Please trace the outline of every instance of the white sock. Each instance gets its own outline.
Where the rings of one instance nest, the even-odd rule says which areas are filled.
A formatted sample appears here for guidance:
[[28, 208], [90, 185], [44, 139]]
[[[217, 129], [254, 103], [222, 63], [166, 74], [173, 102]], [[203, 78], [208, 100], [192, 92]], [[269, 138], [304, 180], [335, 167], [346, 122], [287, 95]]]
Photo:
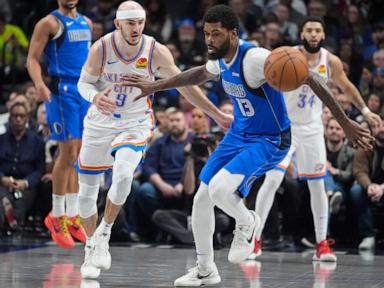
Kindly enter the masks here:
[[214, 231], [215, 227], [214, 205], [209, 196], [208, 191], [208, 187], [203, 183], [201, 183], [199, 188], [195, 195], [194, 200], [192, 212], [192, 229], [194, 237], [199, 268], [205, 271], [209, 267], [213, 265], [214, 261], [213, 238]]
[[328, 222], [328, 212], [329, 208], [328, 205], [328, 201], [325, 190], [324, 180], [320, 179], [321, 180], [313, 180], [307, 181], [310, 192], [311, 203], [311, 207], [313, 215], [316, 238], [317, 244], [326, 239]]
[[105, 233], [110, 234], [114, 223], [109, 224], [105, 222], [104, 217], [103, 217], [97, 229], [96, 229], [98, 233]]
[[280, 186], [284, 178], [284, 172], [277, 170], [271, 170], [266, 173], [266, 176], [262, 185], [258, 191], [256, 199], [255, 210], [256, 214], [260, 217], [261, 220], [260, 227], [256, 233], [256, 240], [260, 240], [263, 229], [271, 208], [273, 204], [274, 198], [277, 190]]
[[62, 195], [52, 194], [52, 216], [56, 218], [65, 215], [65, 195]]
[[73, 217], [77, 215], [78, 215], [79, 211], [78, 210], [78, 194], [76, 193], [66, 193], [66, 213], [68, 217]]

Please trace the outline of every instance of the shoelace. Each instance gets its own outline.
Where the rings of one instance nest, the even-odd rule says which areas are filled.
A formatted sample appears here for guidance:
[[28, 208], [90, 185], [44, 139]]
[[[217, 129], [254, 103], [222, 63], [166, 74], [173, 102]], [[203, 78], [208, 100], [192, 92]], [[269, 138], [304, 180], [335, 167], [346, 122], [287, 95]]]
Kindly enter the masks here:
[[[64, 217], [60, 217], [59, 220], [59, 227], [60, 229], [63, 233], [65, 237], [69, 236], [69, 233], [67, 225], [67, 219]], [[55, 224], [55, 221], [54, 222]]]
[[76, 216], [70, 219], [68, 219], [69, 225], [74, 226], [80, 226], [81, 222], [81, 220], [79, 216]]

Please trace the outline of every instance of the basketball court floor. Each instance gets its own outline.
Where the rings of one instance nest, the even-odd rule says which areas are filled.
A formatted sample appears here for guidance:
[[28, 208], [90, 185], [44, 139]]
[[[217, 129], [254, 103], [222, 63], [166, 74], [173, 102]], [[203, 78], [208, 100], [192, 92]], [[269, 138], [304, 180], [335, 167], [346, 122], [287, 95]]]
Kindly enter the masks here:
[[[80, 268], [83, 255], [83, 247], [79, 244], [74, 250], [64, 250], [59, 248], [52, 243], [39, 240], [0, 240], [0, 287], [37, 287], [50, 288], [79, 287], [83, 288], [88, 287], [96, 288], [101, 287], [173, 287], [173, 281], [195, 265], [195, 253], [193, 248], [176, 248], [169, 246], [159, 246], [155, 247], [147, 245], [111, 246], [112, 262], [111, 270], [102, 273], [98, 280], [81, 281]], [[338, 253], [338, 263], [312, 263], [312, 250], [300, 253], [265, 252], [257, 261], [248, 261], [238, 265], [230, 264], [227, 260], [228, 248], [216, 251], [216, 262], [222, 278], [222, 284], [213, 287], [244, 288], [276, 287], [277, 288], [290, 287], [294, 288], [305, 287], [321, 288], [326, 287], [343, 287], [347, 288], [360, 287], [384, 287], [384, 256], [374, 255], [369, 253], [353, 255], [342, 251]]]

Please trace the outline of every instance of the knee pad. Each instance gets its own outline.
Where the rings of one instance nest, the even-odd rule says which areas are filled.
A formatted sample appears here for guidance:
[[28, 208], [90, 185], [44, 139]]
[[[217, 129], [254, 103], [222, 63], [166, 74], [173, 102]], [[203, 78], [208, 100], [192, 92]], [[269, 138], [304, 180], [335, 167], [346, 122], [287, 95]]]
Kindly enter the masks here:
[[112, 185], [108, 193], [108, 197], [111, 202], [116, 205], [123, 205], [125, 202], [131, 190], [132, 181], [135, 168], [130, 162], [119, 159], [116, 159], [113, 168]]
[[84, 183], [79, 182], [79, 192], [78, 196], [79, 208], [79, 213], [81, 218], [88, 218], [97, 213], [97, 199], [99, 191], [99, 185], [91, 185]]

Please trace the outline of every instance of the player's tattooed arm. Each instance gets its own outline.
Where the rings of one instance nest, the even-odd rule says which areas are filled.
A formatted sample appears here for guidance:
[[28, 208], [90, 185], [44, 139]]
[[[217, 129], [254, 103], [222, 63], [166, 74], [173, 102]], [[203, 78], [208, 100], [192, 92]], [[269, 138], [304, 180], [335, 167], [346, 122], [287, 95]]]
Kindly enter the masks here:
[[316, 74], [311, 72], [305, 82], [331, 111], [333, 115], [340, 124], [344, 130], [348, 139], [351, 141], [354, 146], [358, 146], [364, 149], [372, 149], [372, 145], [370, 144], [374, 139], [370, 134], [369, 130], [364, 128], [355, 122], [348, 118], [337, 101], [333, 97], [332, 93], [322, 77]]
[[332, 113], [334, 118], [340, 123], [345, 122], [348, 118], [337, 101], [335, 99], [331, 91], [322, 77], [315, 73], [311, 72], [309, 77], [307, 78], [306, 83], [329, 109], [330, 109]]

